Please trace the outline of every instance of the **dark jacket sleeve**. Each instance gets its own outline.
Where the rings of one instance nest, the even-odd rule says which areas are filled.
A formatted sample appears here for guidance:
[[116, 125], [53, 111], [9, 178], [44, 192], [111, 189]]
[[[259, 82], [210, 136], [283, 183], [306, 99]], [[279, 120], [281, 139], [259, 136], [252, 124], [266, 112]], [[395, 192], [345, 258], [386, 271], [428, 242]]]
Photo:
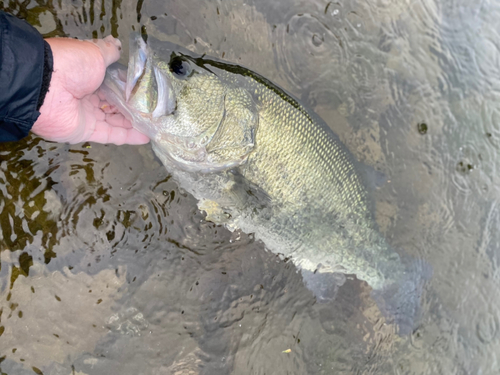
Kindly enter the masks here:
[[26, 22], [4, 12], [0, 10], [0, 142], [18, 140], [27, 136], [34, 123], [40, 115], [39, 111], [49, 87], [53, 64], [52, 53], [49, 45], [36, 30]]

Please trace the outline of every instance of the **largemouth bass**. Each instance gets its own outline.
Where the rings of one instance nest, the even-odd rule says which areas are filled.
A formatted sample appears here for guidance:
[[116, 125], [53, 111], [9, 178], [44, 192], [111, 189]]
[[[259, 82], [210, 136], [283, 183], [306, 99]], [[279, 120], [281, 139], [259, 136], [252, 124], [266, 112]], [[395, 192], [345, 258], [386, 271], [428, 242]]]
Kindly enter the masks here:
[[262, 240], [268, 249], [291, 259], [302, 272], [354, 274], [373, 288], [372, 294], [384, 314], [398, 323], [400, 333], [410, 332], [417, 314], [422, 286], [427, 273], [421, 261], [402, 260], [402, 256], [392, 249], [377, 228], [360, 165], [329, 127], [318, 116], [304, 108], [297, 100], [263, 77], [245, 68], [195, 54], [175, 45], [149, 38], [147, 45], [138, 34], [131, 37], [129, 69], [109, 67], [103, 88], [109, 102], [114, 105], [132, 121], [134, 127], [150, 137], [154, 151], [181, 186], [199, 200], [199, 208], [207, 212], [207, 219], [233, 230], [237, 228]]

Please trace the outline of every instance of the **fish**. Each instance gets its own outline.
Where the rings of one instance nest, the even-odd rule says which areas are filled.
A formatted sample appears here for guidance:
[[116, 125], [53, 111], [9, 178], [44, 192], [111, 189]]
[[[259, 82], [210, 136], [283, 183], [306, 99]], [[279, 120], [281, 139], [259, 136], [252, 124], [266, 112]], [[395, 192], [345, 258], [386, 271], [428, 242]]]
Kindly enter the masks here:
[[387, 320], [395, 323], [401, 335], [411, 333], [418, 316], [421, 296], [425, 283], [430, 277], [429, 267], [425, 261], [405, 255], [404, 251], [395, 251], [378, 229], [363, 167], [320, 117], [271, 81], [245, 67], [194, 53], [177, 45], [148, 36], [146, 43], [140, 34], [131, 34], [128, 68], [109, 66], [102, 88], [108, 102], [129, 118], [135, 128], [149, 137], [155, 153], [180, 186], [196, 198], [200, 209], [207, 213], [206, 219], [229, 229], [251, 233], [271, 251], [291, 260], [302, 273], [306, 284], [319, 298], [326, 283], [314, 281], [314, 275], [353, 274], [372, 288], [371, 294]]

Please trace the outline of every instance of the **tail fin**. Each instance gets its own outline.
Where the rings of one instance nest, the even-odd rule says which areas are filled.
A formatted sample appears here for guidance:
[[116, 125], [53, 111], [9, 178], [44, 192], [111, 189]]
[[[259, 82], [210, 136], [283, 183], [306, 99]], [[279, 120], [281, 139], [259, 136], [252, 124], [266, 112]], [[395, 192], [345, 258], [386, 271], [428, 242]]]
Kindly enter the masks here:
[[432, 272], [431, 266], [423, 260], [412, 260], [407, 263], [406, 269], [401, 278], [392, 284], [380, 290], [372, 290], [372, 296], [383, 314], [389, 322], [393, 322], [397, 324], [398, 328], [398, 332], [400, 336], [411, 334], [415, 327], [415, 322], [418, 320], [420, 312], [420, 302], [423, 289], [426, 281], [430, 279]]

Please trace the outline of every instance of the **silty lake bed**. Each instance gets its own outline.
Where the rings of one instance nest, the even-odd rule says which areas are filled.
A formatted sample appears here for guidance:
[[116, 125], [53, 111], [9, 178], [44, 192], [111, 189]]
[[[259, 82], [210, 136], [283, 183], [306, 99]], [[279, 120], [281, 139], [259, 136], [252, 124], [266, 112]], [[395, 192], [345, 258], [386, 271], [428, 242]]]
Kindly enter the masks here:
[[[250, 234], [232, 233], [205, 220], [194, 198], [181, 190], [147, 145], [138, 147], [89, 144], [69, 145], [47, 142], [32, 136], [21, 142], [0, 145], [0, 370], [6, 374], [408, 374], [497, 374], [500, 368], [499, 308], [500, 212], [499, 206], [500, 88], [500, 2], [488, 1], [237, 1], [38, 1], [18, 3], [3, 1], [2, 7], [34, 24], [44, 36], [101, 37], [111, 34], [126, 42], [131, 31], [139, 31], [250, 68], [292, 93], [325, 120], [358, 159], [384, 173], [389, 181], [374, 192], [377, 223], [391, 245], [431, 264], [434, 272], [422, 296], [422, 318], [410, 337], [398, 337], [395, 326], [385, 323], [365, 284], [350, 276], [338, 290], [334, 301], [318, 304], [293, 263], [270, 252]], [[125, 42], [122, 63], [129, 53]]]

